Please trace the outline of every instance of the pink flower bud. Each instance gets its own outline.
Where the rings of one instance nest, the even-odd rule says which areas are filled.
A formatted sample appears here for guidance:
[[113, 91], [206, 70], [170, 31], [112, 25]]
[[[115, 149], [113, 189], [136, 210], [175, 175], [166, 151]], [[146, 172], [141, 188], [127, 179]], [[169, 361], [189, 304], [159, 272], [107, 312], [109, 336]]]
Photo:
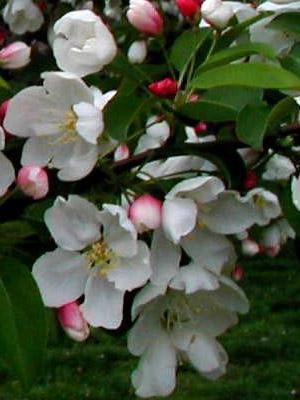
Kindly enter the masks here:
[[263, 247], [262, 249], [265, 254], [270, 257], [273, 258], [277, 256], [281, 249], [281, 245], [279, 244], [276, 245], [268, 247]]
[[30, 61], [30, 56], [31, 48], [22, 42], [15, 42], [3, 48], [0, 52], [0, 66], [4, 69], [17, 69], [26, 66]]
[[17, 184], [20, 188], [24, 194], [36, 200], [40, 199], [46, 196], [48, 192], [49, 188], [48, 176], [45, 170], [38, 166], [23, 166], [19, 171], [17, 179]]
[[176, 3], [178, 7], [180, 12], [183, 16], [188, 18], [192, 18], [199, 12], [201, 3], [199, 0], [176, 0]]
[[243, 279], [245, 275], [245, 273], [244, 269], [241, 265], [237, 264], [234, 269], [232, 273], [232, 276], [234, 280], [239, 281]]
[[148, 85], [148, 90], [149, 88], [150, 92], [159, 97], [164, 98], [174, 98], [178, 90], [177, 82], [173, 79], [169, 78], [165, 78], [165, 79], [151, 83], [152, 84]]
[[58, 309], [58, 318], [61, 325], [64, 330], [68, 336], [74, 340], [79, 342], [83, 341], [87, 339], [89, 335], [89, 328], [88, 324], [84, 318], [77, 302], [72, 302], [63, 306]]
[[151, 229], [157, 229], [161, 225], [162, 217], [162, 202], [158, 199], [148, 194], [144, 194], [135, 200], [131, 205], [129, 209], [129, 217], [135, 226], [138, 232], [141, 233]]
[[260, 252], [260, 247], [258, 243], [251, 239], [244, 239], [242, 242], [242, 253], [247, 256], [251, 257], [254, 256]]
[[114, 161], [120, 161], [128, 158], [130, 154], [128, 146], [126, 144], [122, 144], [118, 146], [114, 153]]
[[253, 189], [253, 188], [257, 186], [258, 182], [258, 178], [255, 172], [253, 171], [248, 171], [246, 177], [244, 184], [244, 188], [247, 190]]
[[208, 125], [204, 122], [199, 122], [194, 128], [194, 129], [197, 135], [198, 134], [202, 134], [202, 133], [207, 131], [208, 127]]
[[129, 21], [135, 28], [144, 33], [155, 36], [159, 35], [163, 29], [163, 20], [160, 14], [153, 4], [146, 0], [130, 0], [129, 6], [129, 10], [127, 12], [127, 18]]
[[4, 123], [3, 122], [7, 111], [10, 103], [10, 99], [9, 99], [7, 100], [6, 100], [0, 104], [0, 124]]

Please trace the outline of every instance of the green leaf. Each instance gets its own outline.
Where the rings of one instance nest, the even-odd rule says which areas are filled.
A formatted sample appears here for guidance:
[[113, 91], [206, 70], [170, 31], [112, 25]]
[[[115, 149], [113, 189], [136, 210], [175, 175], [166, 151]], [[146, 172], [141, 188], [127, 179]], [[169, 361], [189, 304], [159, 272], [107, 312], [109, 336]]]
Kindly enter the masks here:
[[11, 246], [21, 241], [26, 238], [31, 236], [35, 234], [34, 230], [30, 224], [26, 222], [18, 220], [14, 221], [11, 221], [0, 224], [0, 243], [3, 244], [8, 244]]
[[288, 71], [280, 67], [274, 65], [258, 63], [249, 63], [245, 64], [232, 64], [218, 67], [202, 73], [200, 72], [191, 83], [191, 88], [207, 89], [219, 86], [245, 86], [261, 88], [278, 89], [300, 89], [300, 78]]
[[203, 72], [208, 70], [237, 60], [254, 54], [259, 54], [269, 59], [276, 59], [276, 55], [273, 49], [269, 46], [265, 44], [261, 43], [248, 43], [240, 45], [225, 49], [213, 54], [206, 63], [201, 66], [197, 71], [197, 73]]
[[4, 89], [8, 89], [6, 90], [10, 89], [10, 85], [1, 77], [0, 78], [0, 88]]
[[233, 107], [236, 111], [240, 111], [245, 105], [253, 103], [256, 104], [262, 101], [263, 95], [263, 89], [244, 87], [233, 86], [231, 87], [222, 87], [213, 88], [207, 91], [201, 96], [201, 100], [214, 101], [224, 104], [228, 107]]
[[263, 141], [267, 132], [275, 129], [283, 122], [287, 119], [291, 122], [297, 116], [298, 110], [298, 106], [294, 99], [287, 97], [277, 103], [272, 109], [264, 104], [259, 105], [251, 104], [245, 106], [241, 111], [238, 116], [236, 127], [236, 132], [239, 139], [253, 148], [259, 150], [261, 150], [263, 146]]
[[231, 121], [235, 120], [237, 116], [237, 112], [234, 108], [229, 105], [223, 104], [216, 101], [206, 100], [199, 100], [201, 101], [188, 103], [177, 109], [178, 114], [198, 121], [202, 120], [209, 122], [220, 122]]
[[271, 29], [278, 30], [298, 36], [300, 35], [300, 17], [299, 13], [296, 13], [291, 12], [287, 13], [284, 13], [274, 18], [267, 26], [267, 27]]
[[47, 327], [45, 310], [42, 303], [39, 292], [28, 268], [17, 260], [6, 258], [1, 259], [0, 276], [0, 311], [1, 319], [0, 342], [0, 356], [4, 361], [13, 374], [17, 376], [25, 387], [32, 385], [43, 369], [47, 335]]
[[171, 50], [170, 60], [176, 69], [177, 69], [180, 73], [191, 60], [195, 54], [200, 48], [204, 42], [209, 36], [212, 32], [212, 28], [201, 28], [201, 29], [186, 31], [181, 34], [176, 40]]
[[125, 141], [127, 137], [128, 130], [130, 126], [138, 115], [140, 111], [145, 105], [149, 103], [149, 99], [143, 99], [135, 94], [125, 95], [122, 92], [121, 95], [118, 95], [113, 98], [104, 109], [104, 115], [106, 132], [113, 138], [119, 141]]
[[283, 213], [283, 214], [290, 224], [295, 231], [297, 236], [300, 237], [300, 212], [295, 206], [293, 202], [292, 195], [291, 185], [290, 183], [286, 185], [286, 186], [279, 197], [280, 202]]
[[244, 107], [241, 111], [238, 116], [236, 128], [236, 132], [239, 139], [240, 140], [255, 149], [260, 150], [262, 149], [264, 134], [266, 130], [268, 117], [270, 112], [269, 107], [265, 105], [257, 105], [249, 104]]

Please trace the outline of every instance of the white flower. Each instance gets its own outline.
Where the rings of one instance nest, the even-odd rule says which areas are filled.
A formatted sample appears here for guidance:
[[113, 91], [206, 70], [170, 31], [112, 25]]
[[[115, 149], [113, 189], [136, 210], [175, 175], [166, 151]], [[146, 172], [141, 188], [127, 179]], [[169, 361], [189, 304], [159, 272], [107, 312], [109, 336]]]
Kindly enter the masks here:
[[84, 82], [74, 75], [61, 72], [49, 72], [43, 74], [44, 86], [35, 86], [27, 88], [18, 93], [12, 100], [4, 121], [4, 125], [9, 132], [21, 137], [29, 137], [23, 149], [21, 165], [51, 166], [60, 170], [58, 176], [61, 180], [68, 181], [78, 180], [89, 174], [96, 163], [100, 149], [108, 144], [99, 142], [99, 140], [104, 128], [102, 113], [102, 108], [114, 93], [98, 94], [103, 100], [101, 105], [99, 99], [95, 99], [94, 92]]
[[[128, 336], [128, 348], [131, 353], [141, 357], [138, 367], [132, 374], [132, 382], [138, 396], [145, 397], [169, 395], [174, 389], [176, 384], [176, 373], [177, 359], [188, 360], [197, 371], [209, 379], [216, 379], [225, 372], [228, 359], [225, 351], [215, 338], [237, 322], [237, 312], [244, 313], [248, 311], [248, 302], [242, 291], [230, 280], [222, 277], [219, 288], [211, 291], [201, 290], [188, 295], [182, 290], [170, 290], [165, 294], [153, 285], [146, 286], [136, 297], [133, 307], [134, 315], [140, 314], [138, 319]], [[187, 279], [187, 276], [181, 279]]]
[[28, 31], [31, 32], [35, 32], [40, 28], [44, 21], [43, 15], [37, 5], [30, 0], [8, 0], [6, 5], [3, 11], [3, 17], [4, 21], [8, 24], [11, 31], [16, 34], [21, 35]]
[[194, 128], [190, 127], [186, 126], [188, 127], [185, 127], [185, 131], [187, 136], [187, 139], [184, 141], [187, 143], [201, 143], [212, 142], [216, 141], [216, 136], [214, 135], [205, 135], [199, 134], [199, 135], [196, 133]]
[[0, 127], [0, 172], [1, 170], [0, 177], [0, 196], [3, 196], [6, 192], [10, 185], [14, 182], [15, 178], [15, 173], [14, 168], [12, 164], [8, 158], [2, 153], [2, 150], [4, 150], [5, 144], [5, 134], [1, 126]]
[[53, 51], [58, 67], [64, 71], [71, 72], [81, 77], [100, 71], [106, 65], [112, 62], [117, 52], [117, 47], [113, 36], [107, 27], [103, 22], [100, 17], [89, 10], [79, 10], [67, 13], [60, 19], [56, 22], [53, 29], [56, 35], [53, 41]]
[[45, 305], [52, 307], [58, 307], [75, 300], [84, 294], [85, 298], [81, 308], [84, 317], [89, 324], [93, 326], [114, 329], [120, 325], [122, 320], [123, 300], [125, 292], [143, 286], [151, 275], [148, 246], [143, 242], [137, 240], [137, 234], [135, 228], [128, 218], [125, 210], [121, 207], [110, 204], [103, 205], [101, 213], [93, 204], [78, 196], [71, 195], [68, 200], [58, 197], [53, 206], [45, 212], [45, 222], [58, 246], [57, 250], [45, 254], [37, 260], [33, 267], [33, 273], [41, 292]]
[[137, 154], [147, 150], [161, 147], [166, 140], [167, 140], [170, 135], [170, 128], [169, 124], [165, 121], [159, 121], [157, 116], [153, 116], [148, 119], [146, 126], [146, 134], [142, 135], [139, 140], [137, 147], [134, 153]]
[[295, 166], [294, 165], [288, 157], [280, 155], [281, 154], [274, 154], [266, 164], [265, 166], [265, 170], [262, 176], [263, 179], [268, 180], [285, 180], [289, 179], [290, 176], [296, 172]]
[[297, 177], [297, 179], [294, 175], [292, 179], [292, 187], [291, 185], [292, 192], [292, 196], [293, 202], [296, 208], [300, 211], [300, 177]]
[[264, 251], [270, 256], [273, 257], [277, 255], [281, 248], [281, 246], [285, 244], [289, 238], [295, 239], [295, 232], [289, 224], [287, 220], [282, 218], [277, 221], [264, 229], [260, 243], [263, 247]]

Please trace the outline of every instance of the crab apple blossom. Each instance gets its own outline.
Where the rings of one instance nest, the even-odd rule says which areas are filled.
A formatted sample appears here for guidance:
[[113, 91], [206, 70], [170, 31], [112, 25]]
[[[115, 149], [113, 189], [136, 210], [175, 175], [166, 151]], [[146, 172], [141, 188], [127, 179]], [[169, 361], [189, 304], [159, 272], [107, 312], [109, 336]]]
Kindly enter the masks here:
[[161, 34], [163, 30], [164, 25], [162, 16], [157, 9], [150, 1], [146, 0], [130, 0], [129, 5], [129, 9], [126, 15], [129, 22], [137, 29], [141, 32], [145, 33], [152, 36], [156, 36]]
[[162, 219], [162, 201], [149, 194], [144, 194], [133, 201], [133, 202], [130, 206], [128, 214], [130, 219], [133, 223], [139, 233], [152, 229], [157, 229], [161, 225]]
[[237, 322], [237, 313], [246, 313], [248, 309], [248, 302], [242, 291], [228, 278], [222, 278], [217, 289], [213, 290], [200, 290], [187, 293], [184, 289], [192, 279], [194, 272], [190, 271], [185, 276], [175, 277], [176, 285], [166, 293], [154, 285], [148, 285], [136, 296], [133, 306], [133, 317], [139, 316], [128, 337], [128, 349], [133, 355], [141, 357], [137, 368], [132, 375], [132, 383], [136, 391], [136, 395], [141, 397], [166, 396], [172, 393], [176, 385], [176, 370], [179, 357], [190, 362], [195, 369], [206, 378], [214, 380], [225, 373], [228, 360], [227, 354], [216, 338]]
[[3, 48], [0, 52], [0, 67], [4, 69], [16, 69], [21, 68], [25, 66], [30, 62], [30, 58], [31, 48], [23, 42], [15, 42]]
[[101, 142], [100, 138], [104, 128], [102, 109], [116, 92], [110, 92], [103, 94], [90, 88], [79, 78], [73, 74], [61, 72], [49, 72], [43, 74], [44, 86], [34, 86], [26, 88], [12, 98], [4, 122], [5, 129], [17, 136], [29, 138], [24, 146], [21, 159], [22, 165], [48, 166], [59, 169], [58, 175], [59, 179], [66, 181], [78, 180], [89, 174], [97, 162], [98, 154], [111, 145], [107, 141]]
[[10, 30], [14, 33], [18, 35], [22, 35], [26, 32], [34, 32], [38, 30], [42, 25], [44, 21], [44, 18], [42, 13], [38, 6], [31, 0], [8, 0], [6, 5], [3, 10], [3, 18], [5, 22], [9, 25]]
[[55, 35], [53, 41], [53, 51], [58, 67], [64, 71], [73, 73], [81, 77], [100, 71], [105, 66], [113, 61], [117, 53], [117, 48], [114, 37], [108, 28], [98, 15], [89, 10], [79, 10], [67, 13], [60, 19], [56, 22], [53, 28]]
[[169, 137], [171, 132], [170, 127], [167, 121], [163, 120], [157, 116], [152, 116], [148, 118], [146, 125], [146, 133], [139, 138], [138, 144], [136, 148], [134, 154], [138, 154], [150, 149], [160, 148], [166, 141]]
[[282, 218], [270, 225], [264, 229], [262, 235], [260, 243], [262, 249], [267, 255], [271, 257], [275, 257], [280, 251], [282, 246], [286, 243], [289, 238], [295, 239], [296, 235], [295, 232], [286, 219]]
[[151, 93], [158, 97], [165, 98], [173, 98], [177, 94], [178, 88], [177, 82], [174, 79], [170, 78], [166, 78], [164, 79], [159, 81], [153, 82], [152, 83], [148, 85], [148, 90], [149, 89]]
[[129, 157], [130, 153], [128, 146], [125, 144], [120, 144], [116, 149], [114, 153], [114, 161], [119, 161], [127, 159]]
[[185, 17], [192, 18], [199, 12], [201, 4], [202, 1], [198, 0], [176, 0], [176, 4], [181, 14]]
[[201, 6], [201, 14], [204, 19], [210, 24], [214, 27], [220, 29], [224, 29], [228, 24], [230, 20], [234, 14], [233, 10], [230, 4], [226, 4], [226, 2], [221, 0], [205, 0]]
[[263, 174], [262, 173], [262, 178], [266, 180], [270, 180], [274, 181], [279, 180], [288, 180], [292, 174], [294, 174], [296, 171], [295, 167], [291, 160], [287, 157], [279, 154], [274, 154], [268, 161], [265, 166], [265, 170]]
[[146, 41], [142, 40], [140, 41], [136, 41], [131, 44], [128, 50], [127, 57], [128, 55], [128, 60], [133, 64], [139, 64], [143, 63], [146, 58], [147, 54], [147, 46]]
[[18, 173], [17, 178], [17, 184], [23, 193], [32, 198], [36, 200], [40, 199], [46, 196], [49, 190], [49, 185], [47, 172], [43, 168], [36, 166], [32, 166], [28, 165], [21, 168]]
[[37, 260], [33, 267], [33, 275], [40, 289], [45, 305], [52, 307], [60, 307], [65, 304], [77, 300], [83, 293], [85, 297], [81, 309], [83, 316], [90, 325], [110, 329], [116, 329], [121, 323], [123, 316], [123, 300], [125, 292], [144, 286], [151, 274], [149, 249], [143, 241], [137, 240], [137, 233], [125, 210], [121, 207], [111, 204], [104, 204], [101, 212], [93, 204], [81, 197], [74, 195], [70, 195], [67, 201], [59, 196], [51, 208], [45, 212], [45, 222], [58, 247], [55, 251], [45, 254]]
[[88, 338], [90, 333], [89, 326], [83, 316], [78, 303], [76, 302], [72, 302], [62, 306], [58, 308], [57, 313], [58, 319], [63, 329], [70, 338], [76, 341], [80, 342], [84, 341]]

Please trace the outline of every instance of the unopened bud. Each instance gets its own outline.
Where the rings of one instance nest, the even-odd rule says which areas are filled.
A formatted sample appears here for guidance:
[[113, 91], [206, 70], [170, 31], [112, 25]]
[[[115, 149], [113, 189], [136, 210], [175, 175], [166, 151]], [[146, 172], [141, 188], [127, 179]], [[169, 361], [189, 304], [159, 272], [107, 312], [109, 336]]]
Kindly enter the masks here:
[[158, 199], [148, 194], [144, 194], [135, 200], [131, 205], [129, 209], [129, 217], [135, 226], [138, 232], [141, 233], [151, 229], [157, 229], [161, 225], [162, 219], [162, 202]]
[[48, 176], [45, 170], [38, 166], [23, 166], [19, 171], [17, 179], [17, 184], [24, 194], [36, 200], [40, 199], [46, 196], [48, 192], [49, 188]]
[[26, 66], [30, 61], [30, 56], [31, 48], [22, 42], [15, 42], [3, 48], [0, 52], [0, 67], [4, 69], [17, 69]]
[[126, 14], [128, 20], [135, 28], [144, 33], [155, 36], [160, 35], [163, 29], [163, 20], [159, 12], [156, 8], [150, 1], [144, 0], [130, 0], [129, 9]]
[[203, 123], [202, 121], [198, 123], [194, 128], [194, 129], [197, 135], [198, 134], [202, 134], [202, 133], [207, 131], [208, 127], [208, 126], [204, 121]]
[[147, 55], [147, 46], [145, 41], [141, 40], [142, 41], [136, 41], [132, 43], [128, 50], [127, 57], [128, 55], [128, 60], [133, 64], [139, 64], [143, 63]]
[[151, 83], [148, 87], [149, 90], [155, 95], [162, 98], [173, 98], [177, 94], [178, 88], [177, 82], [173, 79], [169, 78], [165, 78], [165, 79]]
[[180, 12], [183, 16], [188, 18], [192, 18], [199, 12], [201, 3], [199, 0], [176, 0], [176, 3]]
[[242, 246], [242, 253], [247, 256], [252, 257], [259, 253], [260, 251], [260, 247], [258, 243], [251, 239], [244, 239], [241, 244]]
[[119, 161], [124, 160], [128, 158], [130, 154], [128, 146], [125, 144], [120, 144], [116, 149], [114, 153], [114, 161]]
[[246, 177], [244, 183], [244, 187], [246, 190], [250, 190], [256, 187], [258, 183], [258, 178], [255, 172], [253, 171], [248, 171], [246, 175]]
[[235, 281], [239, 281], [243, 279], [245, 275], [245, 272], [242, 266], [238, 264], [239, 265], [236, 265], [232, 273], [232, 276]]
[[90, 333], [88, 323], [84, 318], [79, 306], [76, 302], [72, 302], [63, 306], [58, 309], [58, 318], [61, 325], [64, 330], [69, 337], [74, 340], [81, 342], [87, 339]]

